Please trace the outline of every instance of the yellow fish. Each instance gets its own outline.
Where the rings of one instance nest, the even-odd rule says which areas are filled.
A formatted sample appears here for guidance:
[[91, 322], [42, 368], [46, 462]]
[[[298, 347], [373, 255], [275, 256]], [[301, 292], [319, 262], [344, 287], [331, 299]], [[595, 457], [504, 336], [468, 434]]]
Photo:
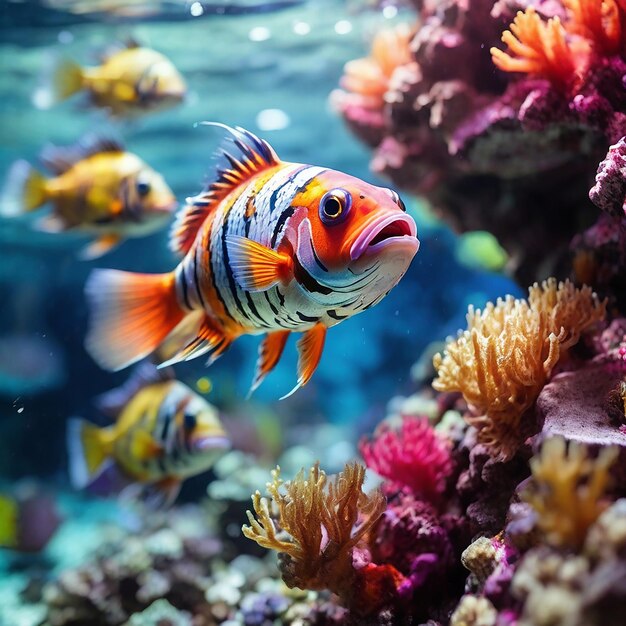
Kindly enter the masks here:
[[80, 92], [84, 92], [94, 106], [107, 109], [114, 117], [130, 116], [153, 110], [160, 110], [176, 105], [184, 99], [187, 89], [185, 81], [171, 61], [162, 54], [152, 49], [144, 47], [133, 41], [128, 41], [123, 49], [117, 49], [103, 59], [102, 64], [94, 67], [84, 67], [70, 60], [59, 60], [51, 70], [46, 84], [37, 94], [35, 103], [45, 108]]
[[155, 171], [136, 155], [126, 151], [119, 142], [90, 136], [74, 147], [64, 148], [48, 146], [41, 154], [41, 160], [54, 175], [48, 179], [24, 160], [15, 161], [9, 172], [0, 203], [0, 215], [9, 217], [32, 211], [47, 203], [52, 204], [52, 212], [38, 222], [36, 228], [48, 232], [57, 233], [70, 230], [87, 233], [98, 237], [81, 254], [82, 259], [93, 259], [109, 251], [125, 238], [143, 236], [155, 232], [167, 224], [177, 205], [175, 196], [161, 175]]
[[71, 481], [76, 488], [83, 488], [94, 482], [107, 467], [114, 466], [126, 485], [130, 483], [130, 492], [140, 497], [153, 507], [166, 506], [174, 501], [184, 479], [208, 470], [214, 462], [231, 444], [222, 426], [215, 408], [184, 384], [174, 379], [162, 380], [167, 374], [151, 365], [143, 364], [124, 386], [104, 394], [99, 403], [101, 409], [116, 416], [116, 422], [110, 427], [100, 428], [83, 420], [72, 418], [68, 425], [68, 443]]

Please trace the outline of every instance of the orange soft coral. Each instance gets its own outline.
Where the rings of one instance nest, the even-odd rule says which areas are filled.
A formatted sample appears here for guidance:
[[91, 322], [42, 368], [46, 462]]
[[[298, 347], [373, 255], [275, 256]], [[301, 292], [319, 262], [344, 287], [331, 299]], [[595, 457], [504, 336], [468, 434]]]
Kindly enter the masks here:
[[562, 0], [569, 11], [569, 19], [566, 25], [568, 31], [578, 34], [590, 41], [597, 50], [604, 54], [610, 55], [618, 53], [622, 46], [622, 26], [619, 14], [624, 12], [625, 2], [620, 9], [615, 0]]
[[506, 72], [519, 72], [531, 74], [546, 78], [556, 85], [564, 86], [569, 84], [576, 73], [579, 61], [576, 49], [568, 40], [566, 30], [558, 17], [554, 17], [544, 22], [536, 12], [532, 6], [523, 11], [518, 12], [509, 30], [503, 31], [502, 40], [508, 46], [511, 54], [493, 47], [491, 51], [493, 61], [497, 67]]
[[396, 68], [409, 63], [411, 59], [409, 47], [411, 32], [407, 25], [400, 25], [394, 29], [386, 29], [378, 33], [373, 40], [371, 53], [369, 57], [349, 61], [345, 66], [344, 75], [341, 80], [341, 87], [347, 92], [358, 98], [362, 106], [375, 109], [382, 108], [384, 104], [384, 96], [388, 89], [390, 79]]
[[243, 535], [266, 548], [281, 552], [281, 572], [287, 586], [313, 590], [329, 589], [343, 597], [352, 593], [354, 578], [352, 551], [379, 518], [385, 507], [385, 498], [379, 490], [367, 495], [361, 491], [366, 468], [356, 462], [345, 466], [332, 483], [327, 483], [326, 475], [316, 463], [306, 478], [303, 470], [291, 481], [285, 483], [280, 479], [279, 468], [272, 472], [272, 482], [267, 484], [267, 491], [276, 509], [278, 524], [282, 532], [278, 531], [273, 519], [270, 502], [257, 491], [251, 498], [257, 519], [248, 511], [249, 526], [242, 526]]
[[609, 504], [603, 497], [610, 481], [609, 469], [619, 455], [616, 447], [603, 448], [595, 459], [590, 457], [585, 446], [576, 442], [570, 442], [568, 450], [564, 438], [556, 437], [544, 442], [540, 454], [531, 459], [532, 481], [531, 486], [522, 493], [522, 499], [529, 503], [537, 513], [537, 525], [546, 542], [556, 547], [579, 549], [584, 541], [588, 530]]
[[432, 386], [439, 391], [462, 392], [471, 412], [466, 417], [467, 422], [477, 428], [479, 441], [488, 445], [494, 455], [504, 459], [511, 458], [524, 438], [525, 433], [520, 422], [525, 411], [531, 407], [563, 352], [578, 341], [580, 333], [605, 316], [605, 306], [587, 285], [578, 290], [568, 281], [558, 283], [554, 278], [530, 288], [528, 301], [515, 299], [510, 296], [493, 304], [489, 302], [482, 312], [470, 307], [467, 315], [468, 327], [457, 339], [449, 342], [443, 355], [435, 355], [433, 362], [438, 375]]

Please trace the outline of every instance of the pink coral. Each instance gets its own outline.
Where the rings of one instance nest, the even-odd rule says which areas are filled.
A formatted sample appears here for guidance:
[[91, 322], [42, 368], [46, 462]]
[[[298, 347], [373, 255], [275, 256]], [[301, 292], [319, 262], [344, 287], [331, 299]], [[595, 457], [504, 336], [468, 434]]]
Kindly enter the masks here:
[[426, 418], [420, 418], [405, 416], [399, 429], [394, 429], [387, 423], [381, 423], [375, 431], [373, 441], [361, 440], [360, 449], [367, 466], [383, 477], [391, 481], [391, 485], [387, 485], [387, 490], [407, 487], [415, 494], [432, 502], [437, 501], [446, 488], [446, 481], [453, 469], [449, 442], [435, 432]]

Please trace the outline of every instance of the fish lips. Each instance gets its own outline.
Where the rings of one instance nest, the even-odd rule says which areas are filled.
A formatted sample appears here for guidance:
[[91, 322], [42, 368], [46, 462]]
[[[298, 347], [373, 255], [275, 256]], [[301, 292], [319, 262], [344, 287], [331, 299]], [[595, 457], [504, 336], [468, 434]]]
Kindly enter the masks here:
[[371, 257], [389, 249], [395, 252], [404, 252], [412, 258], [418, 251], [420, 243], [417, 237], [417, 230], [415, 222], [411, 216], [403, 213], [386, 215], [372, 221], [365, 226], [350, 248], [350, 257], [353, 262], [366, 257]]
[[226, 450], [230, 449], [231, 445], [230, 439], [224, 435], [214, 435], [210, 436], [204, 436], [193, 439], [192, 446], [193, 452], [204, 453], [219, 450]]

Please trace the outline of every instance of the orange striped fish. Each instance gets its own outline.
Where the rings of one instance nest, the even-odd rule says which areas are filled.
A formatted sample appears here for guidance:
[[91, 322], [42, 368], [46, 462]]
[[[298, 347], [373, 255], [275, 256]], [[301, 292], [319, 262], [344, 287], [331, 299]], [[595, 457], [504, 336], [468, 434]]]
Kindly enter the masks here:
[[216, 178], [200, 195], [188, 199], [172, 229], [171, 248], [183, 258], [174, 271], [164, 274], [141, 274], [110, 270], [94, 270], [85, 288], [93, 315], [85, 346], [97, 362], [106, 369], [118, 371], [158, 349], [160, 357], [170, 364], [208, 354], [210, 364], [240, 335], [264, 333], [251, 392], [278, 363], [290, 333], [304, 333], [299, 341], [298, 381], [289, 395], [309, 381], [320, 360], [327, 328], [378, 303], [399, 281], [419, 248], [415, 224], [395, 192], [327, 168], [281, 161], [270, 145], [246, 130], [212, 123], [229, 131], [239, 156], [221, 150], [230, 165], [219, 170]]

